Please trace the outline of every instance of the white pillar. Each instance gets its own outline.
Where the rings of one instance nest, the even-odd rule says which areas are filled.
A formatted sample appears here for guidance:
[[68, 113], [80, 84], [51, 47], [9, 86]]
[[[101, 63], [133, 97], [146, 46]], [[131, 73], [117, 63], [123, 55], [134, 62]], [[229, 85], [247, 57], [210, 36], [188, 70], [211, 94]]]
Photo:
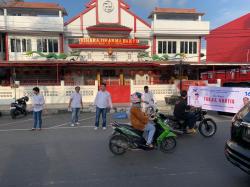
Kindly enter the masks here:
[[134, 92], [134, 80], [130, 79], [130, 91], [131, 93], [129, 94], [133, 94]]
[[63, 16], [61, 9], [59, 12], [59, 17], [63, 17], [62, 14]]
[[155, 22], [157, 18], [157, 15], [155, 13], [153, 18]]
[[7, 9], [4, 9], [4, 16], [7, 16]]
[[65, 86], [65, 81], [63, 80], [61, 80], [61, 86]]
[[223, 86], [221, 84], [221, 79], [217, 79], [217, 86], [219, 87]]

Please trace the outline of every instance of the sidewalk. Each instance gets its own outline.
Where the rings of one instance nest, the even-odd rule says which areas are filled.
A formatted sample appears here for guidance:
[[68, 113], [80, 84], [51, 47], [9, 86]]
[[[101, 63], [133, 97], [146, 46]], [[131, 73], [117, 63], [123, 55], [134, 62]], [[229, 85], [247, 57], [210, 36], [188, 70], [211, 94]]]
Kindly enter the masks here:
[[[46, 111], [47, 109], [47, 114], [55, 114], [64, 113], [68, 112], [68, 104], [47, 104], [45, 107]], [[126, 110], [130, 107], [130, 103], [114, 103], [113, 106], [114, 110], [110, 112], [122, 111]], [[159, 110], [165, 113], [169, 113], [172, 109], [171, 106], [168, 106], [164, 103], [166, 102], [158, 102], [157, 104]], [[95, 112], [95, 105], [94, 107], [92, 103], [84, 103], [83, 113], [84, 112]], [[0, 105], [0, 112], [4, 115], [9, 115], [10, 113], [10, 105]], [[28, 110], [31, 110], [31, 105], [28, 105]]]

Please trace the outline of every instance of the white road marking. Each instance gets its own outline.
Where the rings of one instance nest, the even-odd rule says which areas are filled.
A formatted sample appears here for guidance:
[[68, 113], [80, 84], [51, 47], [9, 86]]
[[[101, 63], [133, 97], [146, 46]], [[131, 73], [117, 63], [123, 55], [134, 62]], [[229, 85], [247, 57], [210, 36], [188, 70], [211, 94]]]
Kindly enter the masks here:
[[[7, 123], [0, 125], [0, 127], [11, 125], [25, 122], [32, 121], [33, 119], [34, 118], [30, 118], [25, 120], [12, 122], [11, 123]], [[52, 114], [51, 116], [46, 116], [42, 118], [45, 119], [52, 117]]]
[[[43, 128], [42, 131], [39, 132], [41, 132], [47, 130], [54, 130], [69, 129], [76, 129], [83, 128], [81, 129], [86, 128], [92, 128], [95, 126], [78, 126], [74, 127], [60, 127], [54, 128], [56, 127], [52, 128]], [[31, 131], [31, 129], [7, 129], [3, 130], [0, 130], [0, 132], [8, 132], [23, 131], [29, 131], [34, 132], [36, 131]], [[110, 127], [112, 126], [107, 126]]]
[[[68, 122], [66, 123], [65, 123], [51, 127], [47, 128], [50, 129], [61, 127], [67, 125], [71, 124]], [[94, 116], [93, 116], [89, 118], [80, 119], [79, 122], [88, 120], [93, 119], [96, 117]]]

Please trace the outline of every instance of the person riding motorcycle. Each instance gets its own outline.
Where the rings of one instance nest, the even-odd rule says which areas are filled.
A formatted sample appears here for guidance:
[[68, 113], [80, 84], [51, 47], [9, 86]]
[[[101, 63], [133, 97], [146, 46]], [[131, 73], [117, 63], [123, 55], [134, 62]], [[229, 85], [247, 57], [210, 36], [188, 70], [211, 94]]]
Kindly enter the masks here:
[[137, 92], [132, 95], [131, 96], [131, 101], [132, 105], [130, 111], [130, 121], [133, 128], [142, 131], [147, 132], [147, 137], [146, 141], [148, 142], [145, 144], [151, 148], [153, 148], [153, 147], [152, 143], [155, 132], [155, 127], [153, 123], [149, 121], [149, 117], [143, 112], [142, 111], [141, 102], [142, 104], [142, 94]]
[[186, 121], [185, 122], [185, 128], [187, 133], [194, 133], [197, 131], [194, 128], [196, 121], [194, 113], [188, 111], [192, 108], [191, 107], [187, 105], [187, 91], [183, 91], [182, 90], [180, 99], [176, 102], [174, 110], [174, 115], [177, 119]]

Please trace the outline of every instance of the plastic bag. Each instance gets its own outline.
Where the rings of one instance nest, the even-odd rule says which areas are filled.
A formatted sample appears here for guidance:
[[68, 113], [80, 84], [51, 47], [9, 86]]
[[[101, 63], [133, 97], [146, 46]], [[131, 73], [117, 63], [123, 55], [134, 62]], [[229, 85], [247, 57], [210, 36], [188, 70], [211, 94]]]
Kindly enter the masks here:
[[128, 116], [126, 112], [117, 112], [116, 114], [115, 112], [112, 116], [113, 119], [128, 119]]

